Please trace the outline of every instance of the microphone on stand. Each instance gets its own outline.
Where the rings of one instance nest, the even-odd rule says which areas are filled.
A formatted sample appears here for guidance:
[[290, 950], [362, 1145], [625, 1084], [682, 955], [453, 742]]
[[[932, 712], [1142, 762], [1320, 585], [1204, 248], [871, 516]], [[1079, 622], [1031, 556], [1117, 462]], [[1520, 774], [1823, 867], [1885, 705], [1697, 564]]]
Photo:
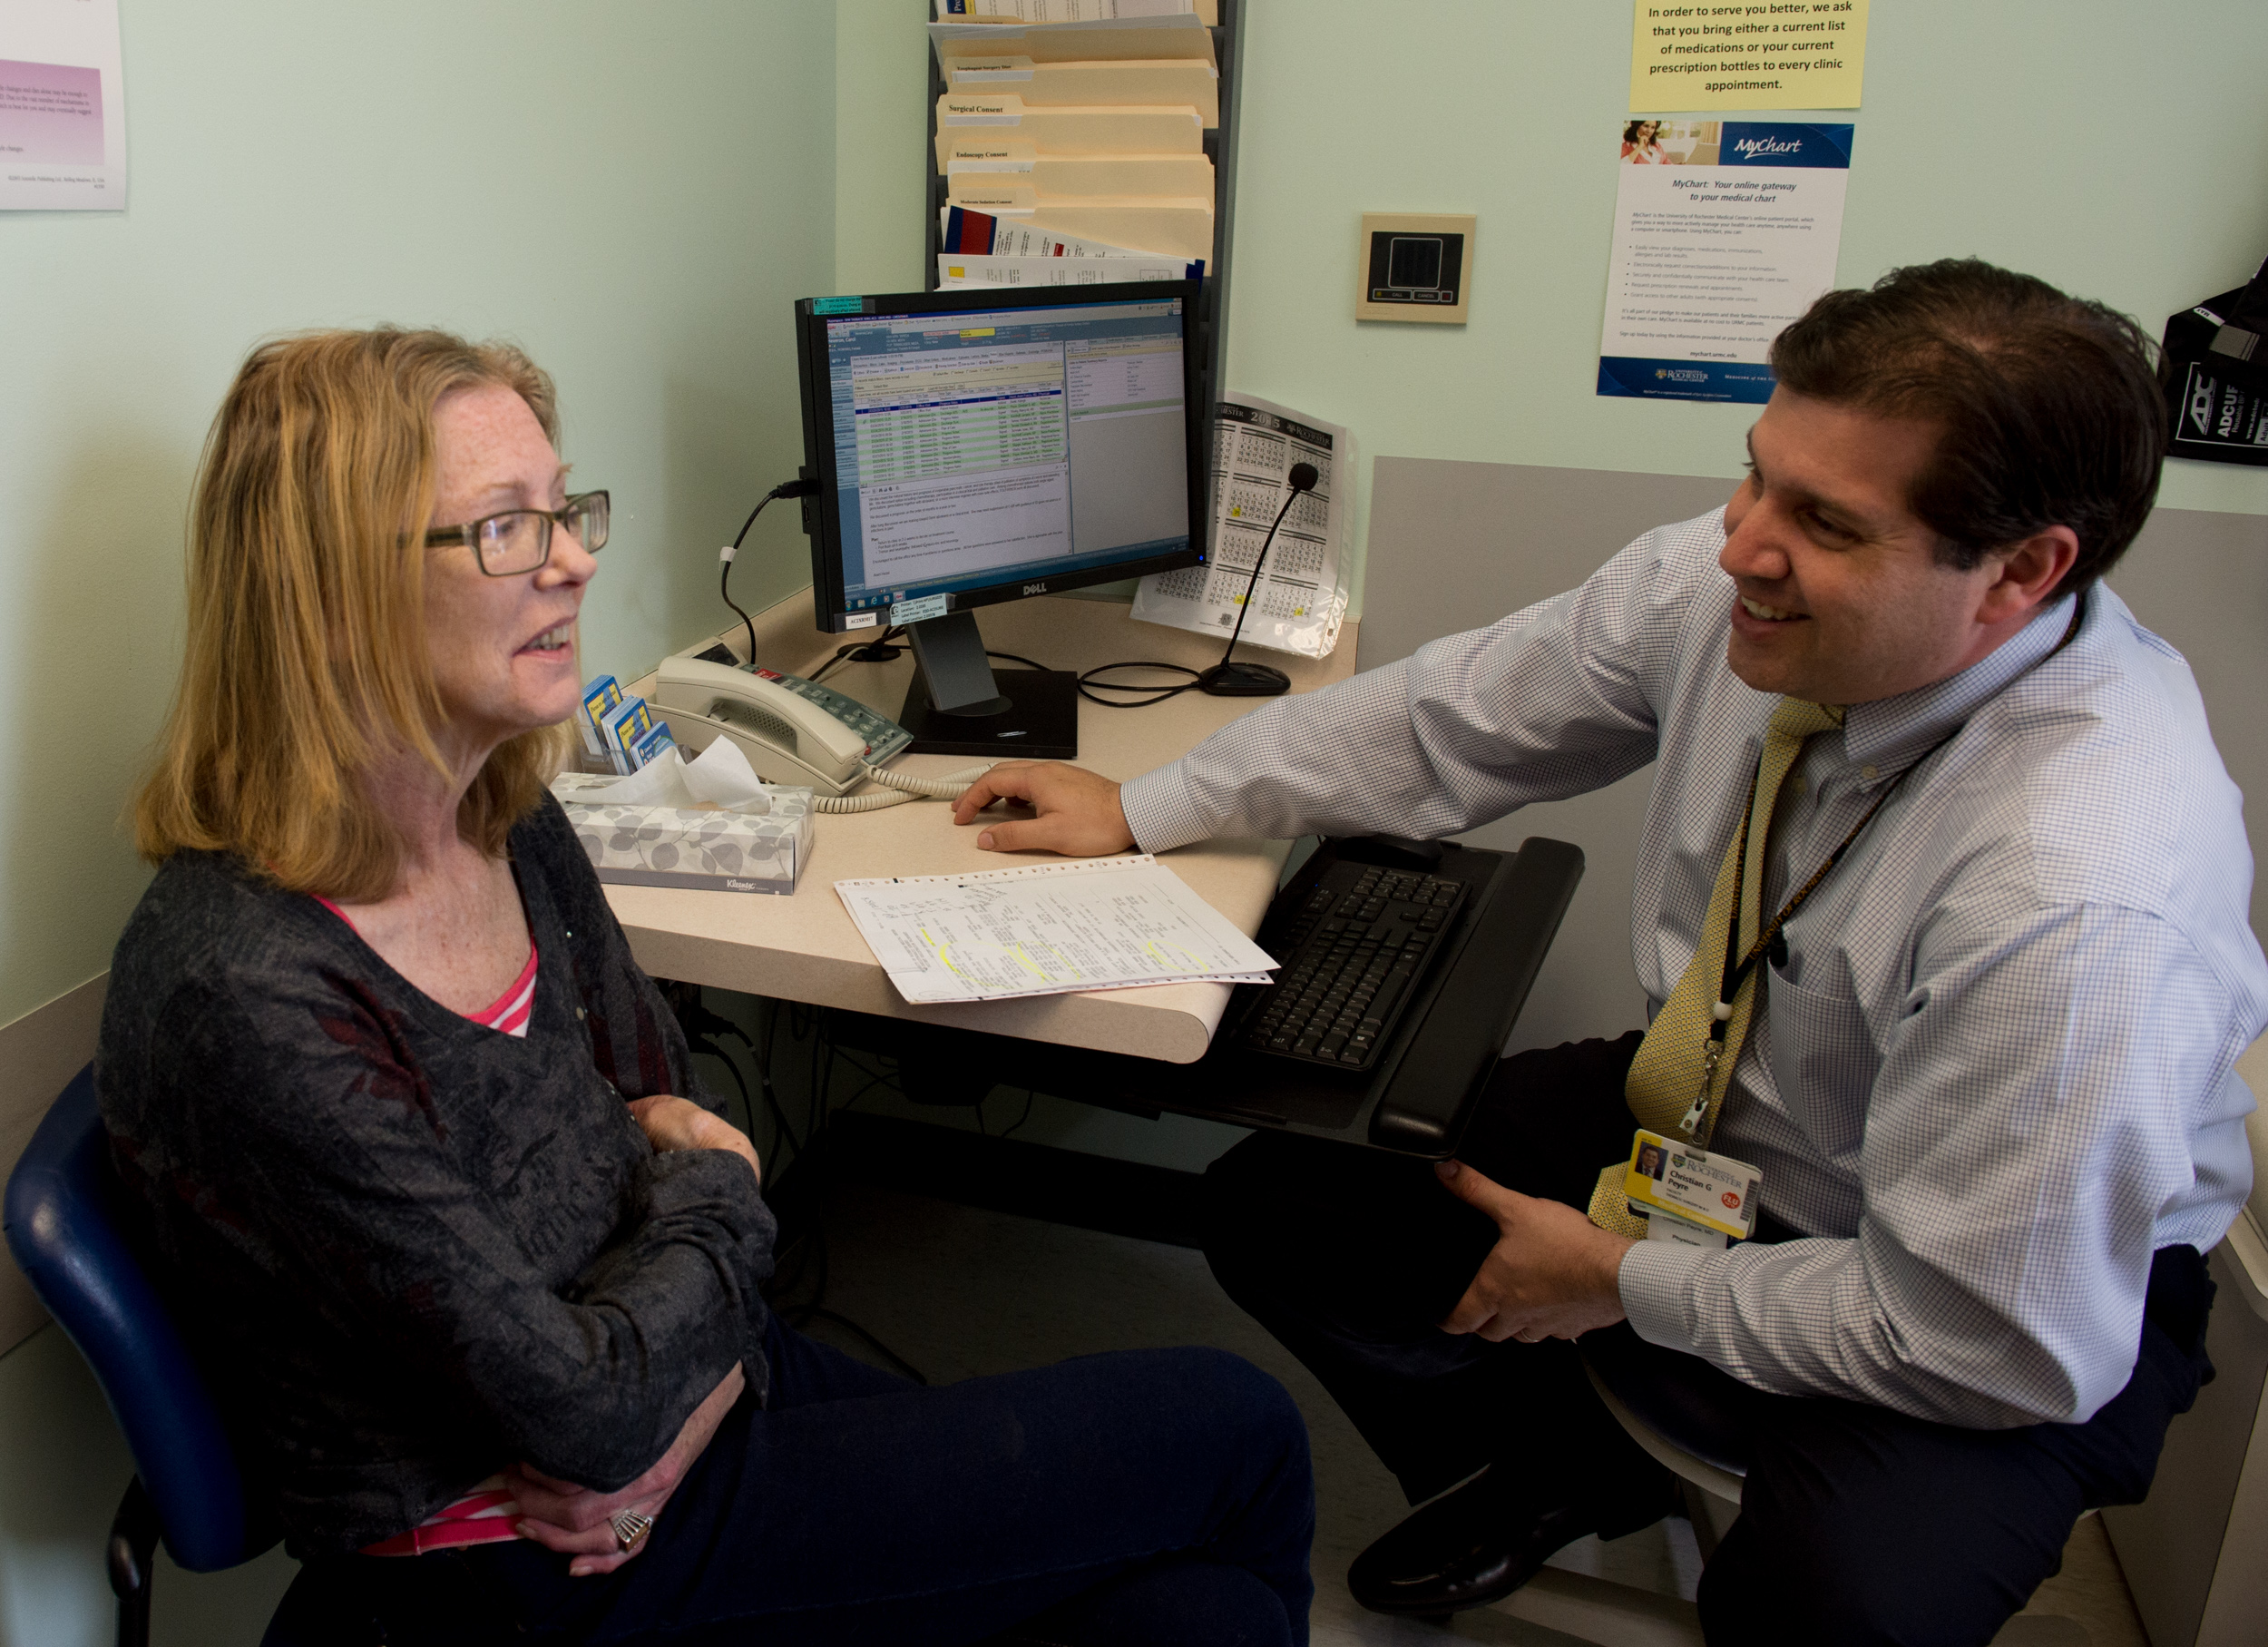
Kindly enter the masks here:
[[1319, 472], [1314, 465], [1303, 462], [1293, 465], [1287, 477], [1290, 490], [1256, 559], [1231, 638], [1220, 662], [1198, 675], [1197, 686], [1212, 696], [1265, 696], [1284, 694], [1291, 687], [1287, 674], [1270, 665], [1247, 662], [1231, 663], [1229, 660], [1238, 639], [1268, 549], [1293, 502], [1319, 485]]

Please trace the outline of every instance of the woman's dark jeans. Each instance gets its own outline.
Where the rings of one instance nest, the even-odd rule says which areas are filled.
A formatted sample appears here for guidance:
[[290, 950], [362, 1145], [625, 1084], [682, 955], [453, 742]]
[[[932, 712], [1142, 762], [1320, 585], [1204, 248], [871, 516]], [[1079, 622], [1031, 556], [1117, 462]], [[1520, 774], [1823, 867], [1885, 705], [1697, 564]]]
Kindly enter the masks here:
[[1276, 1381], [1232, 1354], [1197, 1348], [1117, 1352], [938, 1387], [920, 1388], [776, 1325], [768, 1335], [772, 1393], [765, 1408], [745, 1398], [730, 1413], [662, 1514], [643, 1553], [608, 1576], [568, 1579], [565, 1558], [523, 1542], [396, 1559], [351, 1557], [310, 1565], [271, 1626], [270, 1642], [357, 1639], [346, 1620], [371, 1620], [393, 1643], [523, 1639], [580, 1642], [891, 1643], [945, 1647], [990, 1640], [1099, 1647], [1170, 1641], [1187, 1647], [1297, 1647], [1306, 1642], [1314, 1498], [1305, 1421]]

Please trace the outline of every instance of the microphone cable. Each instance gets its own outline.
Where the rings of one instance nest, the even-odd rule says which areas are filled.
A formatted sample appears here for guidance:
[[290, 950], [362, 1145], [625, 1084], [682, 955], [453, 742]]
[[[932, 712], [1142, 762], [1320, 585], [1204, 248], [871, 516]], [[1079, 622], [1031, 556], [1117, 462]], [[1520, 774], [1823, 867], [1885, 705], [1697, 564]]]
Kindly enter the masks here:
[[[1156, 661], [1122, 662], [1097, 667], [1078, 677], [1079, 694], [1087, 701], [1112, 708], [1148, 707], [1195, 688], [1214, 695], [1246, 696], [1276, 695], [1289, 691], [1289, 677], [1271, 666], [1255, 663], [1229, 664], [1267, 553], [1293, 503], [1319, 485], [1320, 475], [1314, 464], [1294, 464], [1286, 475], [1289, 491], [1256, 558], [1228, 643], [1219, 662], [1203, 672], [1183, 665]], [[1118, 682], [1097, 678], [1125, 669], [1149, 669], [1188, 676], [1180, 682]], [[1098, 696], [1102, 691], [1149, 694], [1118, 699]]]

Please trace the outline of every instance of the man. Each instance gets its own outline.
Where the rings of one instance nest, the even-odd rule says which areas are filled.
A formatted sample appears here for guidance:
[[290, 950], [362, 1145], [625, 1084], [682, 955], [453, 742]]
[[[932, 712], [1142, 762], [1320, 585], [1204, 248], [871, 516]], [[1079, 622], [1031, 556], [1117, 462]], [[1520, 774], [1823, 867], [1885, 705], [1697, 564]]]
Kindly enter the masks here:
[[[1731, 1395], [1752, 1455], [1741, 1517], [1706, 1569], [1700, 1608], [1712, 1641], [1986, 1642], [2049, 1572], [2082, 1509], [2144, 1495], [2169, 1420], [2195, 1397], [2212, 1288], [2203, 1262], [2250, 1188], [2236, 1056], [2268, 1020], [2268, 967], [2246, 924], [2251, 863], [2239, 809], [2185, 665], [2099, 583], [2147, 516], [2165, 446], [2164, 412], [2142, 335], [2124, 318], [1986, 264], [1948, 261], [1823, 298], [1774, 345], [1778, 389], [1750, 433], [1751, 473], [1725, 511], [1643, 536], [1573, 592], [1321, 692], [1269, 705], [1123, 789], [1070, 766], [1000, 767], [962, 799], [960, 822], [999, 796], [1031, 802], [1032, 820], [985, 823], [980, 845], [1083, 853], [1168, 848], [1210, 835], [1444, 834], [1658, 763], [1633, 892], [1632, 949], [1654, 1028], [1505, 1061], [1451, 1163], [1425, 1165], [1265, 1132], [1238, 1144], [1208, 1173], [1208, 1255], [1225, 1287], [1310, 1365], [1422, 1507], [1357, 1559], [1349, 1584], [1377, 1609], [1436, 1613], [1506, 1594], [1569, 1539], [1630, 1531], [1664, 1513], [1667, 1480], [1602, 1409], [1568, 1339], [1635, 1334]], [[1756, 1235], [1725, 1250], [1646, 1238], [1617, 1192], [1638, 1122], [1762, 1172]]]

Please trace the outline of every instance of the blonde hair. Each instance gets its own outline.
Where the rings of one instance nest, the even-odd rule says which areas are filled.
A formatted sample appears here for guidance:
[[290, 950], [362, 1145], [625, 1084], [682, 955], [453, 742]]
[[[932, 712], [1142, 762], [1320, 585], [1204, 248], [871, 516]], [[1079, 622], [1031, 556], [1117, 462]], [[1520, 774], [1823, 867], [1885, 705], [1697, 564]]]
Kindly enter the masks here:
[[[446, 770], [434, 739], [445, 719], [425, 639], [423, 536], [438, 489], [435, 410], [452, 390], [494, 383], [519, 393], [554, 443], [557, 419], [552, 381], [516, 347], [383, 327], [310, 333], [262, 343], [245, 361], [214, 420], [200, 462], [189, 531], [187, 647], [181, 679], [155, 763], [133, 807], [137, 849], [153, 863], [183, 849], [228, 850], [283, 887], [359, 903], [386, 897], [398, 878], [403, 842], [366, 791], [361, 777], [382, 757], [407, 748]], [[510, 828], [538, 803], [565, 747], [557, 727], [516, 735], [493, 751], [460, 807], [459, 833], [488, 855], [502, 857]]]

